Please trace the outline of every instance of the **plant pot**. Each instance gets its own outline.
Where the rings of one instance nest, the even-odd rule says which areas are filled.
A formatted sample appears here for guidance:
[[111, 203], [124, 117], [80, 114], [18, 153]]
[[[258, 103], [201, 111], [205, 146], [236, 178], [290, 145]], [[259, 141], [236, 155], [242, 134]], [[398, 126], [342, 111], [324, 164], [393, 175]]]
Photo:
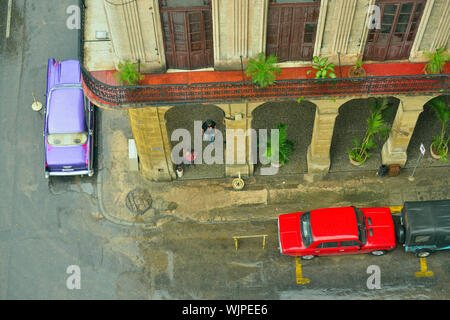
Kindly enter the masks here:
[[177, 177], [180, 178], [183, 176], [183, 168], [181, 167], [177, 167], [176, 170]]
[[360, 166], [363, 165], [359, 162], [355, 160], [354, 161], [350, 155], [349, 154], [349, 159], [351, 164], [355, 166]]
[[[432, 157], [433, 158], [439, 160], [441, 157], [437, 151], [436, 150], [436, 154], [434, 151], [435, 151], [432, 143], [430, 146], [430, 153]], [[448, 146], [445, 146], [446, 152], [448, 152]]]
[[366, 76], [366, 72], [365, 71], [362, 67], [357, 69], [353, 67], [348, 70], [348, 76], [352, 78], [357, 77], [364, 77]]
[[[359, 162], [355, 160], [350, 156], [352, 155], [349, 155], [349, 159], [351, 164], [355, 166], [360, 166], [365, 163], [365, 162], [367, 159], [367, 153], [364, 158], [364, 162], [362, 163]], [[353, 148], [354, 151], [357, 148]]]
[[277, 163], [271, 163], [271, 167], [274, 167], [279, 168], [283, 165], [281, 163], [275, 164]]
[[441, 72], [434, 72], [436, 73], [429, 72], [427, 68], [424, 68], [424, 74], [427, 75], [437, 74], [441, 74]]

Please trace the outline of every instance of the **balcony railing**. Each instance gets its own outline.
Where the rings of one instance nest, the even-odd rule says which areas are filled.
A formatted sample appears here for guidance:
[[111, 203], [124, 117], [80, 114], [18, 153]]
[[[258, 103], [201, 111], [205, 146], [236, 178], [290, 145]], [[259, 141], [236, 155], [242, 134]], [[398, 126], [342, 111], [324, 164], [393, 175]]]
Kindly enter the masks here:
[[449, 74], [429, 75], [379, 76], [374, 77], [325, 79], [318, 80], [310, 79], [279, 80], [273, 85], [262, 89], [257, 87], [250, 81], [234, 82], [225, 82], [186, 84], [154, 85], [116, 86], [103, 83], [92, 76], [83, 66], [82, 73], [84, 88], [89, 98], [101, 105], [119, 108], [132, 105], [136, 107], [142, 106], [168, 106], [175, 105], [217, 103], [226, 103], [242, 101], [260, 101], [295, 100], [300, 97], [311, 98], [335, 98], [341, 96], [350, 96], [416, 94], [444, 94], [450, 92], [450, 85]]

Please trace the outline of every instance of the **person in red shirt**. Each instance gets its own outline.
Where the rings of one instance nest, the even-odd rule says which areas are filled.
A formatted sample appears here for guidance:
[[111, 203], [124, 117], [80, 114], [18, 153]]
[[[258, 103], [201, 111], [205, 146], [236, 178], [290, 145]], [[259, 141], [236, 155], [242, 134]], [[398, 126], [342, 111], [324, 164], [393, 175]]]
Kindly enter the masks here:
[[194, 151], [194, 149], [187, 150], [183, 148], [183, 157], [185, 161], [185, 164], [189, 165], [193, 165], [194, 163], [194, 161], [198, 154], [198, 152]]

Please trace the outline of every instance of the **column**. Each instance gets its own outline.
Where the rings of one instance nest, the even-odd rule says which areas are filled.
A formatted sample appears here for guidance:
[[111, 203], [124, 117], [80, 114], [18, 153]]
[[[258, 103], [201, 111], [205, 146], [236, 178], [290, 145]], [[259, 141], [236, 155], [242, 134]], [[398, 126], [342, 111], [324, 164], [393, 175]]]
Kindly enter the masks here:
[[334, 127], [336, 116], [337, 118], [339, 107], [349, 100], [349, 98], [339, 99], [333, 100], [329, 99], [319, 100], [309, 100], [317, 105], [312, 138], [311, 143], [307, 150], [308, 173], [327, 173], [329, 170], [331, 162], [330, 157], [330, 150]]
[[404, 167], [407, 160], [407, 149], [417, 121], [421, 112], [423, 111], [423, 107], [427, 102], [433, 98], [433, 96], [397, 96], [400, 100], [400, 102], [394, 122], [392, 126], [392, 130], [388, 139], [383, 146], [382, 151], [382, 164], [387, 165], [396, 164]]
[[216, 70], [241, 70], [241, 62], [240, 57], [242, 56], [244, 68], [250, 58], [256, 57], [258, 53], [265, 52], [268, 3], [268, 0], [230, 0], [226, 1], [212, 0], [213, 31], [214, 47], [214, 65]]
[[163, 72], [165, 69], [165, 57], [159, 11], [158, 0], [152, 0], [130, 1], [116, 0], [103, 1], [103, 2], [113, 49], [116, 68], [120, 62], [127, 60], [134, 62], [140, 61], [140, 68], [141, 72], [146, 73]]
[[243, 176], [249, 176], [253, 175], [254, 165], [251, 156], [251, 149], [252, 143], [257, 143], [257, 140], [253, 140], [250, 129], [252, 120], [251, 112], [249, 112], [249, 103], [232, 103], [234, 104], [219, 105], [225, 112], [226, 143], [225, 152], [225, 174], [229, 177], [237, 177], [239, 173]]
[[168, 181], [175, 178], [175, 174], [170, 155], [171, 150], [166, 128], [166, 122], [164, 118], [164, 113], [171, 107], [149, 107], [145, 108], [129, 109], [128, 112], [132, 132], [136, 143], [139, 159], [139, 168], [142, 175], [149, 180], [162, 181]]
[[332, 50], [332, 55], [337, 55], [339, 51], [343, 56], [342, 59], [346, 58], [349, 42], [350, 34], [355, 14], [357, 1], [355, 0], [342, 0], [342, 2], [338, 9], [336, 13], [336, 27], [333, 41]]

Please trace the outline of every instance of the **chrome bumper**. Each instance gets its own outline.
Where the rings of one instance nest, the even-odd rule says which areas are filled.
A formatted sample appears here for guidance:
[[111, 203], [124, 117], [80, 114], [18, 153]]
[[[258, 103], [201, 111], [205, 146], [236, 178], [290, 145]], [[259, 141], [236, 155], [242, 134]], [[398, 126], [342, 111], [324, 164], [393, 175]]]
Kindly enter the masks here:
[[50, 177], [48, 176], [66, 176], [85, 175], [91, 176], [95, 173], [94, 172], [93, 170], [81, 170], [79, 171], [46, 171], [45, 173], [45, 177], [48, 178]]
[[279, 217], [277, 220], [278, 237], [279, 249], [281, 254], [283, 255], [281, 244], [280, 235], [279, 221]]

